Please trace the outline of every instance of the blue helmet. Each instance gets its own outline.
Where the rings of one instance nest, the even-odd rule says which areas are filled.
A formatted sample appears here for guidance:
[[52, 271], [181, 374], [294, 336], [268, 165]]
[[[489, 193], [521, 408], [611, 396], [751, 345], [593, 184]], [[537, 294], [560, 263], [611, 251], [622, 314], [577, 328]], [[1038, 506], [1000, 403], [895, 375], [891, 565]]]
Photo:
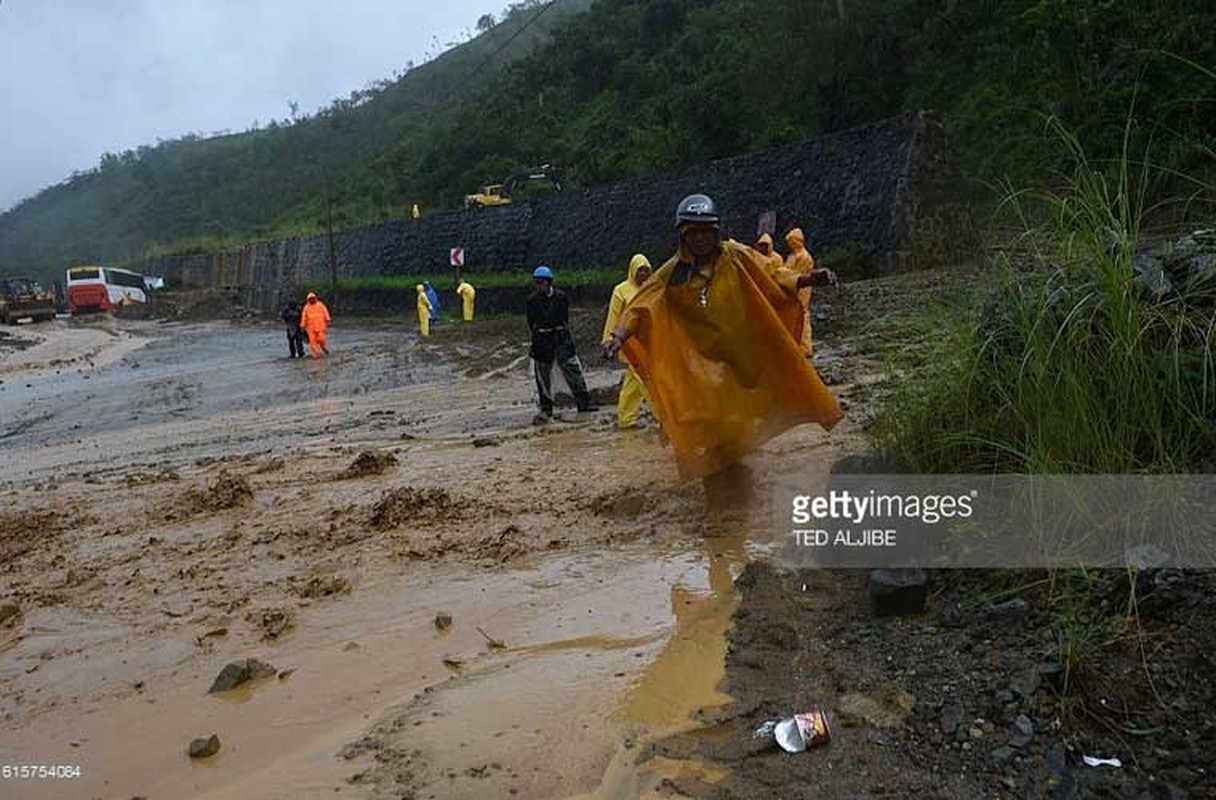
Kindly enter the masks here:
[[538, 280], [542, 279], [553, 280], [554, 276], [553, 272], [549, 266], [543, 265], [536, 268], [533, 273], [533, 279]]

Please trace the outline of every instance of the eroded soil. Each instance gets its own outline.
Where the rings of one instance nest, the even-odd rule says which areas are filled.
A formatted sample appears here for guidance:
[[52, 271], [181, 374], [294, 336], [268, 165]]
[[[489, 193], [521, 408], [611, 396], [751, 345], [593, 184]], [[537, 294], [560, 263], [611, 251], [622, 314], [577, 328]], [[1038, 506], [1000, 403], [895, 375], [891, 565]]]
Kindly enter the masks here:
[[[260, 321], [54, 323], [39, 332], [65, 363], [30, 362], [31, 347], [0, 350], [0, 549], [0, 750], [8, 763], [81, 765], [81, 779], [9, 784], [4, 797], [583, 797], [1019, 797], [1071, 791], [1086, 796], [1123, 796], [1155, 785], [1204, 797], [1203, 753], [1211, 741], [1210, 697], [1176, 688], [1212, 678], [1210, 640], [1192, 636], [1186, 650], [1170, 650], [1194, 624], [1211, 631], [1210, 592], [1194, 591], [1135, 647], [1106, 675], [1133, 684], [1136, 653], [1176, 654], [1158, 686], [1191, 706], [1153, 717], [1153, 694], [1137, 689], [1127, 767], [1114, 777], [1089, 775], [1074, 764], [1081, 749], [1117, 751], [1118, 737], [1101, 738], [1056, 707], [1046, 683], [1020, 694], [1012, 681], [1047, 658], [1044, 622], [1033, 614], [998, 631], [984, 613], [946, 613], [971, 598], [964, 587], [939, 580], [929, 615], [876, 623], [866, 609], [864, 575], [846, 572], [800, 575], [759, 567], [771, 543], [767, 487], [784, 476], [821, 473], [866, 445], [861, 431], [884, 380], [884, 352], [916, 345], [900, 318], [975, 276], [927, 272], [822, 292], [816, 360], [850, 415], [830, 436], [806, 427], [777, 438], [749, 460], [755, 500], [750, 508], [709, 511], [700, 484], [681, 485], [652, 425], [622, 435], [611, 408], [619, 368], [594, 356], [599, 314], [578, 314], [575, 331], [603, 411], [536, 428], [522, 322], [502, 319], [439, 328], [423, 343], [406, 323], [336, 323], [327, 361], [289, 361], [280, 329]], [[825, 750], [790, 757], [749, 736], [755, 724], [808, 705], [824, 705], [840, 720], [837, 739]], [[278, 672], [215, 695], [207, 691], [225, 664], [250, 658], [273, 664]], [[191, 760], [187, 746], [216, 733], [219, 754]], [[1012, 745], [1017, 716], [1032, 722], [1032, 742]]]

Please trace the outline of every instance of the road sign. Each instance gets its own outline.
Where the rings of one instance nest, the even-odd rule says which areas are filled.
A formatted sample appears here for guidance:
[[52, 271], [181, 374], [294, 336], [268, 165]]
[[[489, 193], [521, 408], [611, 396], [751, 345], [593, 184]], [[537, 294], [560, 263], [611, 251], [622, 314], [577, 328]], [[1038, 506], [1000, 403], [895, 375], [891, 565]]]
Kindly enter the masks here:
[[772, 236], [776, 233], [776, 211], [766, 211], [760, 215], [758, 223], [757, 238], [766, 233]]
[[450, 249], [450, 265], [453, 267], [462, 267], [464, 264], [464, 249], [459, 247]]

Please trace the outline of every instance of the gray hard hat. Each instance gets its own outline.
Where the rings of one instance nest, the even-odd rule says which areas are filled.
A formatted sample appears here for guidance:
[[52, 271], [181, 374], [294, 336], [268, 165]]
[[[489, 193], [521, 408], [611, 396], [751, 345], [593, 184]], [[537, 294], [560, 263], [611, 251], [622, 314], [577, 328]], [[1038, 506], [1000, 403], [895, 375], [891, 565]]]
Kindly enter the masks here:
[[697, 223], [718, 224], [720, 220], [715, 203], [712, 198], [704, 194], [693, 194], [684, 198], [678, 205], [676, 213], [676, 222], [677, 226], [683, 223]]

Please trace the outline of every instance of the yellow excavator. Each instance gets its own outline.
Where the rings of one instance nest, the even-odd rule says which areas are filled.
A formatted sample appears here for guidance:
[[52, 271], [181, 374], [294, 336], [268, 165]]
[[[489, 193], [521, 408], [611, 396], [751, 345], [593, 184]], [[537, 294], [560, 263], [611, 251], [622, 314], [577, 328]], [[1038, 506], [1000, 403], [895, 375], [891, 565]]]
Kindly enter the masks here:
[[481, 192], [465, 196], [464, 203], [465, 208], [507, 205], [512, 202], [512, 196], [521, 185], [533, 181], [548, 181], [555, 191], [562, 191], [562, 185], [560, 171], [548, 163], [538, 167], [513, 174], [500, 183], [485, 186]]

